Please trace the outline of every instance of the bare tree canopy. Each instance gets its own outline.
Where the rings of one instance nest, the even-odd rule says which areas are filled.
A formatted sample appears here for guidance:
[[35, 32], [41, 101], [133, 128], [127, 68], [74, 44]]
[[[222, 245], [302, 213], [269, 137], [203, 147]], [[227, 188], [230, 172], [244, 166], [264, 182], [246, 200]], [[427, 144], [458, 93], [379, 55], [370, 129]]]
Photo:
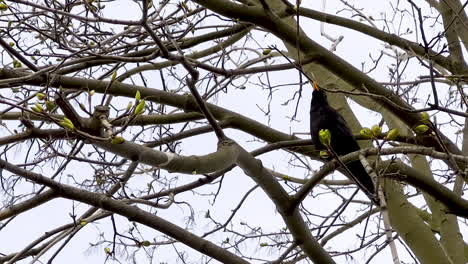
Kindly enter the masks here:
[[[83, 263], [80, 258], [107, 263], [441, 263], [468, 264], [468, 246], [462, 236], [467, 234], [468, 202], [464, 193], [468, 179], [468, 97], [464, 95], [468, 85], [468, 18], [466, 13], [468, 1], [454, 0], [361, 1], [329, 0], [316, 1], [258, 0], [137, 0], [0, 0], [0, 132], [0, 263]], [[330, 106], [339, 112], [362, 149], [339, 157], [333, 146], [356, 143], [331, 136], [328, 130], [319, 129], [323, 146], [313, 146], [309, 129], [309, 111], [314, 84], [325, 92]], [[368, 188], [379, 202], [372, 202], [348, 176], [353, 176], [347, 163], [365, 167]]]

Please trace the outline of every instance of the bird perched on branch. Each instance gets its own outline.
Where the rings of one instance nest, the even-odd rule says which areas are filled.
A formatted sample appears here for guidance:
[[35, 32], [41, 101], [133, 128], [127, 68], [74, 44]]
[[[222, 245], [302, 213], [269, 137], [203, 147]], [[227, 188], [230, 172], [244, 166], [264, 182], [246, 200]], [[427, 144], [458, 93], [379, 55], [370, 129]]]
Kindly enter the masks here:
[[[317, 150], [329, 150], [338, 156], [340, 156], [359, 150], [360, 148], [357, 142], [354, 138], [351, 131], [343, 117], [334, 109], [328, 104], [327, 97], [323, 90], [322, 91], [314, 81], [313, 86], [313, 91], [310, 112], [310, 130], [312, 141]], [[354, 181], [365, 194], [377, 205], [379, 204], [378, 198], [377, 198], [373, 181], [364, 168], [359, 160], [355, 160], [346, 164], [345, 174]], [[330, 143], [328, 147], [323, 145], [319, 137], [320, 130], [327, 130], [330, 132]], [[335, 157], [331, 155], [326, 159], [330, 160]]]

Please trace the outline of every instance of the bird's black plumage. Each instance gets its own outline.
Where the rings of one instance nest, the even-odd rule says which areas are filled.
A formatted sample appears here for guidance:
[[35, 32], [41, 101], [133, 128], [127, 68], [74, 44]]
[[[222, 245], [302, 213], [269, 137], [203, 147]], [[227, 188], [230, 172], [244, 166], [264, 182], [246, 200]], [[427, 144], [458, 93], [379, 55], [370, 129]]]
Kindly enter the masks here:
[[[359, 150], [360, 148], [352, 133], [343, 117], [334, 109], [329, 105], [325, 93], [314, 82], [314, 89], [311, 102], [310, 115], [310, 129], [312, 141], [317, 150], [322, 150], [327, 148], [322, 145], [319, 139], [319, 131], [322, 129], [329, 129], [331, 136], [331, 147], [336, 154], [340, 156]], [[375, 190], [373, 182], [359, 160], [356, 160], [345, 164], [347, 168], [352, 174], [346, 173], [348, 177], [349, 177], [356, 182], [362, 191], [373, 201], [378, 205], [378, 200], [375, 194]]]

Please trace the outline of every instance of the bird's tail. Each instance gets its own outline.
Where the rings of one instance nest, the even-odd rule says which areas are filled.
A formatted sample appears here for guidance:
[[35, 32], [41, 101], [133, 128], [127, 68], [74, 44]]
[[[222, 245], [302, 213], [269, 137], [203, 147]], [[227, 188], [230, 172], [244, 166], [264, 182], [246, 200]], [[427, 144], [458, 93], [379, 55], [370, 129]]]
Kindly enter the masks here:
[[379, 205], [379, 200], [375, 190], [374, 184], [371, 178], [364, 168], [359, 160], [357, 160], [346, 164], [347, 169], [351, 172], [352, 175], [349, 175], [349, 173], [347, 173], [350, 178], [356, 182], [361, 190], [377, 205]]

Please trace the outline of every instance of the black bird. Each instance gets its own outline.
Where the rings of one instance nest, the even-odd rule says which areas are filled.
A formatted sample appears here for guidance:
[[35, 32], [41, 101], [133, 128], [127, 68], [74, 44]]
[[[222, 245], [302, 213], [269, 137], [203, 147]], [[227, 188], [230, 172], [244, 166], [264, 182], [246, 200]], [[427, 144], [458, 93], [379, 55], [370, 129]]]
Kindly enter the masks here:
[[[322, 129], [329, 129], [331, 136], [331, 149], [339, 156], [340, 156], [359, 150], [360, 148], [357, 142], [354, 138], [351, 131], [343, 117], [334, 109], [328, 104], [326, 94], [320, 89], [316, 83], [313, 83], [313, 92], [310, 111], [310, 130], [312, 141], [317, 150], [326, 150], [326, 146], [322, 145], [319, 139], [319, 131]], [[371, 178], [366, 171], [359, 160], [356, 160], [345, 164], [351, 175], [348, 172], [344, 173], [350, 178], [357, 183], [360, 189], [377, 205], [379, 204], [376, 194], [373, 182]], [[331, 154], [329, 159], [334, 158]]]

